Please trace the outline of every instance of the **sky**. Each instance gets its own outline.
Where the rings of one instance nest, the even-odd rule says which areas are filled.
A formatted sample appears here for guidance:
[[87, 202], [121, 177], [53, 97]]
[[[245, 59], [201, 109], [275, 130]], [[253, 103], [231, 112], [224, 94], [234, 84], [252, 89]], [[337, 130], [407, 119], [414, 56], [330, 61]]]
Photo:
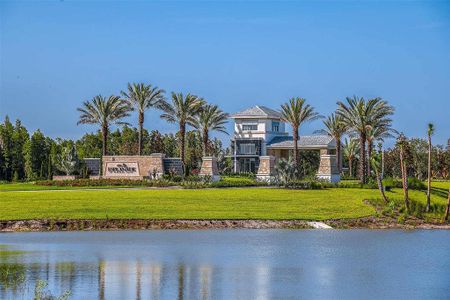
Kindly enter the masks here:
[[[79, 115], [75, 108], [96, 95], [110, 96], [124, 90], [128, 82], [145, 82], [170, 91], [196, 94], [232, 113], [257, 104], [277, 109], [292, 96], [302, 97], [322, 115], [328, 115], [336, 109], [336, 101], [355, 95], [366, 98], [382, 97], [396, 108], [393, 127], [411, 137], [425, 137], [428, 122], [434, 123], [436, 128], [435, 143], [445, 144], [450, 135], [450, 1], [281, 1], [215, 2], [71, 1], [0, 1], [0, 117], [19, 118], [31, 132], [39, 128], [50, 137], [79, 138], [85, 133], [97, 130], [96, 126], [76, 125]], [[145, 127], [149, 130], [157, 129], [163, 132], [174, 132], [176, 127], [161, 120], [157, 111], [148, 111], [146, 115]], [[310, 134], [323, 127], [320, 120], [301, 127], [300, 134]], [[136, 126], [137, 117], [134, 113], [128, 121]], [[229, 137], [219, 133], [221, 139], [228, 141]], [[227, 127], [232, 133], [232, 121]]]

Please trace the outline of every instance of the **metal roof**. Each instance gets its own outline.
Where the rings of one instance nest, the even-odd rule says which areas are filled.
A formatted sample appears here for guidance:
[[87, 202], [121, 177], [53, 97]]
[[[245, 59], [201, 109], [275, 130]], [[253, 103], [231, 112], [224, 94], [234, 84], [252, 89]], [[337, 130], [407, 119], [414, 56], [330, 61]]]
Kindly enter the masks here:
[[[310, 136], [300, 136], [298, 143], [298, 148], [336, 148], [336, 143], [333, 137], [326, 135], [312, 135]], [[275, 137], [267, 144], [267, 148], [294, 148], [293, 136], [278, 136], [280, 137]]]
[[231, 118], [277, 118], [277, 119], [281, 118], [281, 114], [277, 111], [264, 106], [257, 105], [239, 112], [232, 115]]

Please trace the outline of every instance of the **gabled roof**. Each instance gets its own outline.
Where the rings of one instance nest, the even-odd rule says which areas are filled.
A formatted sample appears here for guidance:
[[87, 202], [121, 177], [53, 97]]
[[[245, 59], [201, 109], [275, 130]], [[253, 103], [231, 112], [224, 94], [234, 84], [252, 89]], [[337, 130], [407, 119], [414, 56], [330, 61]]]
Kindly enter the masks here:
[[[326, 135], [313, 135], [311, 136], [300, 136], [298, 143], [298, 148], [336, 148], [336, 143], [333, 137]], [[267, 145], [268, 148], [294, 148], [293, 136], [277, 136], [272, 139]]]
[[277, 119], [281, 118], [281, 114], [277, 111], [264, 106], [257, 105], [239, 112], [232, 115], [231, 118], [277, 118]]

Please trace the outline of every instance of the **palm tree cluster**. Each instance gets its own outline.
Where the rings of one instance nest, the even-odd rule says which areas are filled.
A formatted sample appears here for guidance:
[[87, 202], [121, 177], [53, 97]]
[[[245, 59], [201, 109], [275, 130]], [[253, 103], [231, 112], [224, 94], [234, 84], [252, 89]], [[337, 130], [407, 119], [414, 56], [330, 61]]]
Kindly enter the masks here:
[[354, 96], [352, 97], [347, 97], [345, 102], [341, 101], [337, 102], [338, 108], [335, 113], [341, 118], [347, 132], [351, 138], [357, 137], [359, 141], [358, 173], [361, 183], [366, 183], [368, 178], [371, 174], [370, 169], [370, 162], [373, 150], [373, 145], [375, 141], [381, 142], [388, 137], [392, 137], [396, 132], [392, 127], [392, 119], [390, 118], [394, 112], [394, 108], [381, 98], [378, 97], [367, 100], [361, 97]]
[[162, 111], [161, 118], [171, 123], [175, 123], [179, 126], [180, 148], [180, 156], [184, 166], [185, 160], [185, 143], [187, 126], [191, 126], [200, 132], [202, 138], [204, 155], [208, 155], [210, 142], [209, 138], [211, 130], [226, 133], [225, 126], [228, 118], [228, 114], [224, 112], [216, 105], [208, 104], [204, 99], [192, 94], [171, 93], [170, 101], [166, 99], [164, 90], [150, 84], [138, 83], [129, 83], [126, 91], [121, 91], [121, 97], [113, 95], [106, 97], [99, 95], [88, 101], [83, 102], [82, 107], [77, 109], [80, 113], [78, 124], [95, 124], [99, 125], [102, 133], [102, 155], [107, 155], [108, 151], [107, 144], [109, 130], [111, 125], [130, 125], [122, 120], [129, 116], [132, 111], [137, 111], [138, 115], [139, 139], [139, 148], [138, 152], [141, 156], [143, 147], [142, 142], [143, 138], [142, 136], [145, 117], [145, 111], [154, 108]]
[[[385, 138], [392, 137], [396, 132], [392, 127], [392, 119], [390, 119], [394, 112], [394, 108], [385, 101], [379, 97], [367, 100], [356, 96], [352, 97], [347, 97], [345, 102], [337, 101], [338, 109], [323, 121], [325, 129], [317, 131], [326, 134], [334, 138], [336, 142], [336, 151], [338, 170], [342, 173], [342, 160], [341, 162], [342, 150], [341, 139], [346, 134], [350, 136], [350, 142], [345, 138], [344, 151], [344, 155], [349, 161], [350, 176], [352, 176], [352, 165], [354, 160], [358, 158], [359, 168], [359, 178], [362, 183], [366, 183], [368, 174], [371, 174], [370, 162], [373, 150], [374, 141], [382, 142]], [[293, 130], [294, 150], [294, 162], [298, 165], [298, 154], [299, 130], [302, 124], [322, 117], [315, 111], [313, 107], [305, 103], [305, 98], [290, 98], [287, 103], [281, 105], [281, 114], [284, 121], [290, 124]]]

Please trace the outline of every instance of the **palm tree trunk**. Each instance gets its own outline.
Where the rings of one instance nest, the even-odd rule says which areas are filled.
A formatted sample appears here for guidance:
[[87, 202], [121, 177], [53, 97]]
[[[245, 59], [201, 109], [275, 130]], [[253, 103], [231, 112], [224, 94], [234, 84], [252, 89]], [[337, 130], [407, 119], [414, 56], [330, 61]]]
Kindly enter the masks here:
[[139, 111], [138, 121], [139, 125], [139, 129], [138, 144], [138, 155], [142, 155], [142, 151], [143, 147], [142, 143], [143, 135], [143, 129], [144, 117], [144, 113], [143, 111]]
[[105, 156], [107, 155], [107, 146], [108, 128], [108, 124], [107, 126], [106, 124], [102, 126], [102, 155]]
[[183, 166], [183, 170], [185, 171], [185, 131], [186, 127], [185, 123], [180, 123], [180, 129], [179, 127], [180, 133], [180, 155]]
[[427, 197], [426, 212], [429, 212], [430, 208], [431, 200], [430, 201], [431, 195], [430, 196], [431, 190], [431, 154], [432, 148], [431, 141], [431, 137], [429, 134], [428, 139], [428, 170], [427, 168], [428, 173], [427, 190]]
[[361, 133], [360, 136], [360, 151], [359, 168], [359, 172], [360, 182], [363, 184], [367, 183], [366, 182], [366, 173], [367, 169], [366, 164], [367, 163], [366, 158], [366, 146], [365, 148], [366, 141], [366, 137], [365, 133]]
[[379, 172], [376, 168], [375, 170], [376, 178], [378, 187], [382, 195], [383, 199], [385, 203], [388, 203], [388, 200], [385, 194], [383, 185], [381, 177]]
[[208, 143], [209, 139], [208, 132], [209, 131], [205, 130], [203, 132], [203, 156], [208, 156]]
[[337, 162], [337, 166], [339, 174], [341, 173], [342, 169], [341, 152], [341, 144], [340, 137], [336, 137], [336, 148]]
[[367, 150], [368, 148], [367, 155], [367, 160], [369, 163], [367, 165], [367, 172], [369, 178], [371, 175], [371, 164], [370, 164], [372, 153], [373, 145], [372, 141], [367, 141]]
[[294, 151], [294, 162], [297, 169], [298, 169], [299, 166], [297, 165], [299, 164], [298, 159], [298, 137], [299, 139], [298, 127], [294, 127], [296, 128], [293, 128], [293, 133]]
[[405, 206], [408, 213], [409, 211], [409, 204], [408, 187], [408, 183], [407, 179], [406, 168], [404, 159], [404, 150], [403, 146], [400, 146], [400, 159], [402, 178], [402, 183], [403, 189]]
[[353, 159], [351, 158], [349, 158], [349, 175], [351, 179], [353, 176], [353, 167], [352, 163]]

